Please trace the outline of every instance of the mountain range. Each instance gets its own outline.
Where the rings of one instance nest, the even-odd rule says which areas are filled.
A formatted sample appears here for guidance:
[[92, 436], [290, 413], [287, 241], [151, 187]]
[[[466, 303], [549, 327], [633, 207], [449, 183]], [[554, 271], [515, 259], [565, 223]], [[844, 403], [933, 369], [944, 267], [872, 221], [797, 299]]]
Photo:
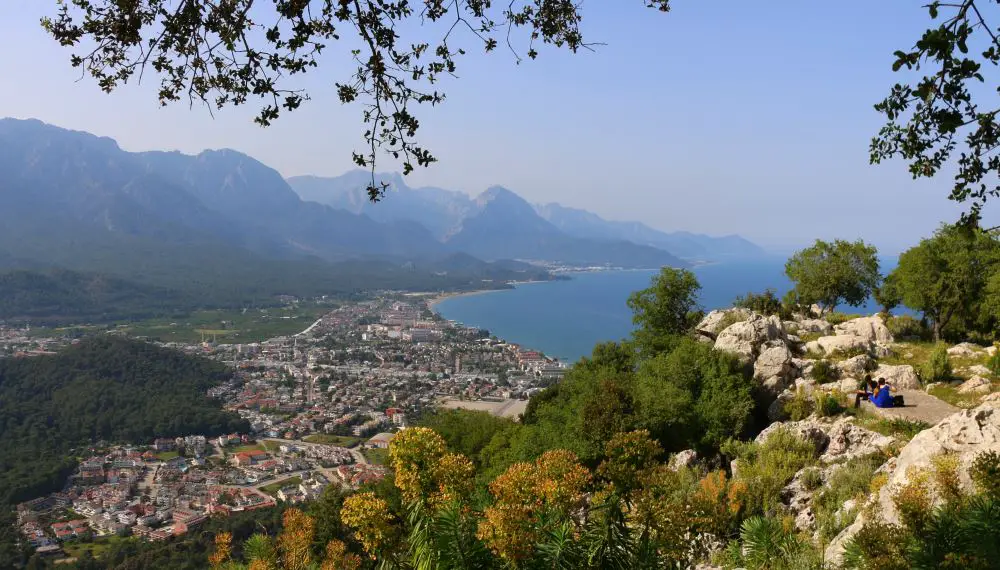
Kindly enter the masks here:
[[[257, 301], [279, 294], [310, 295], [382, 288], [437, 290], [498, 286], [509, 280], [550, 278], [544, 269], [524, 261], [542, 261], [569, 265], [638, 267], [685, 266], [687, 260], [753, 254], [757, 248], [739, 237], [721, 238], [663, 233], [639, 224], [609, 222], [587, 212], [554, 205], [534, 206], [509, 190], [494, 186], [473, 199], [464, 193], [436, 188], [410, 189], [397, 174], [384, 176], [392, 188], [382, 201], [372, 205], [364, 190], [370, 181], [368, 172], [353, 171], [336, 178], [296, 177], [285, 180], [277, 171], [244, 154], [231, 150], [208, 150], [192, 156], [176, 152], [125, 152], [114, 140], [29, 120], [0, 119], [0, 268], [51, 272], [37, 281], [20, 275], [13, 283], [43, 282], [64, 293], [79, 282], [111, 284], [114, 291], [135, 292], [133, 285], [153, 287], [145, 295], [162, 295], [165, 290], [184, 293], [176, 297], [208, 303]], [[107, 275], [115, 279], [101, 280], [72, 272]]]
[[[717, 237], [686, 232], [662, 232], [640, 222], [610, 221], [590, 212], [553, 203], [532, 205], [503, 187], [492, 187], [475, 199], [462, 192], [433, 187], [410, 188], [398, 173], [384, 173], [376, 176], [377, 182], [388, 185], [387, 198], [377, 203], [369, 202], [366, 190], [372, 179], [369, 171], [355, 170], [337, 177], [299, 176], [288, 178], [289, 185], [304, 199], [371, 218], [384, 223], [414, 221], [427, 228], [440, 241], [469, 249], [470, 253], [490, 257], [499, 253], [516, 252], [515, 258], [535, 255], [569, 261], [565, 251], [570, 237], [585, 241], [590, 247], [605, 248], [615, 243], [624, 248], [624, 243], [666, 251], [685, 261], [716, 261], [729, 258], [758, 256], [766, 254], [760, 247], [738, 235]], [[471, 235], [484, 230], [487, 224], [494, 226], [486, 234], [486, 240], [507, 233], [516, 235], [521, 244], [476, 243]], [[612, 258], [622, 254], [612, 249], [594, 256]], [[630, 253], [649, 252], [628, 247]], [[548, 245], [535, 245], [535, 238]]]

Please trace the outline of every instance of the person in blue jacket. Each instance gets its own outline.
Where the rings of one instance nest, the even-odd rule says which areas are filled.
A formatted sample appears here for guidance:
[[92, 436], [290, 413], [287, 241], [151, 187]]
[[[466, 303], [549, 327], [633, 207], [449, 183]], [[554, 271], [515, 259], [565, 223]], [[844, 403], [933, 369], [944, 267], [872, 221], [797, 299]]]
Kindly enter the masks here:
[[884, 378], [878, 378], [878, 388], [870, 400], [876, 407], [883, 408], [892, 408], [894, 404], [890, 386], [886, 383]]

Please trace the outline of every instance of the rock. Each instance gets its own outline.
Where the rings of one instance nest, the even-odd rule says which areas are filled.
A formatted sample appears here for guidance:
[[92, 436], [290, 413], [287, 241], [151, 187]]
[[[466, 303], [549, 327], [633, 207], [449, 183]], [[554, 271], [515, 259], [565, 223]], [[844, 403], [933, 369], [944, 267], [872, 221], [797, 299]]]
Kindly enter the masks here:
[[750, 317], [752, 311], [742, 308], [732, 308], [724, 310], [714, 310], [708, 313], [695, 328], [716, 335], [721, 332], [724, 321], [734, 318], [738, 318], [742, 320]]
[[676, 453], [671, 456], [668, 463], [668, 468], [675, 470], [682, 468], [694, 467], [698, 460], [697, 452], [691, 449], [687, 449]]
[[801, 377], [794, 380], [794, 390], [803, 389], [807, 394], [811, 394], [817, 384], [816, 379]]
[[996, 403], [1000, 404], [1000, 392], [994, 392], [982, 398], [981, 403]]
[[885, 449], [896, 441], [893, 437], [883, 435], [853, 424], [852, 418], [843, 418], [833, 423], [828, 432], [828, 444], [820, 459], [826, 463], [867, 455]]
[[926, 385], [925, 390], [926, 393], [929, 393], [935, 388], [943, 385], [943, 383], [941, 382], [933, 382]]
[[772, 422], [781, 422], [789, 419], [789, 417], [785, 410], [785, 405], [795, 397], [795, 393], [791, 389], [786, 389], [780, 393], [774, 401], [768, 406], [767, 413], [768, 420]]
[[973, 343], [963, 342], [947, 349], [948, 356], [971, 356], [981, 351], [982, 347]]
[[860, 381], [859, 379], [852, 377], [842, 377], [838, 382], [830, 384], [830, 386], [839, 389], [842, 393], [850, 395], [854, 394], [859, 389]]
[[872, 343], [862, 337], [851, 335], [837, 335], [835, 336], [826, 336], [810, 342], [806, 343], [805, 349], [810, 352], [816, 352], [828, 355], [838, 352], [845, 352], [855, 350], [862, 350], [866, 353], [872, 351]]
[[846, 321], [835, 326], [834, 329], [837, 335], [861, 337], [871, 343], [875, 343], [883, 345], [888, 345], [894, 342], [894, 338], [882, 320], [881, 316], [875, 315], [868, 317], [862, 317]]
[[801, 344], [802, 342], [801, 338], [798, 336], [794, 334], [787, 334], [786, 337], [787, 342], [791, 344]]
[[835, 364], [841, 376], [848, 376], [856, 378], [863, 378], [866, 373], [874, 367], [875, 362], [869, 355], [858, 355]]
[[876, 380], [883, 378], [889, 383], [894, 390], [915, 389], [920, 389], [921, 385], [919, 377], [914, 369], [911, 365], [892, 365], [880, 364], [876, 370], [871, 373], [872, 378]]
[[777, 340], [784, 341], [786, 334], [782, 327], [780, 319], [776, 316], [764, 317], [753, 312], [746, 321], [739, 322], [729, 326], [719, 333], [715, 345], [716, 350], [728, 352], [737, 356], [746, 363], [753, 362], [759, 353], [759, 349], [765, 342]]
[[992, 371], [984, 365], [979, 364], [967, 367], [966, 370], [973, 375], [987, 377], [992, 376]]
[[[1000, 398], [969, 410], [963, 410], [949, 416], [936, 425], [917, 434], [900, 452], [895, 461], [891, 461], [878, 470], [888, 474], [888, 481], [871, 501], [875, 503], [873, 511], [886, 523], [899, 524], [899, 514], [892, 499], [895, 492], [908, 481], [913, 469], [929, 469], [935, 457], [946, 452], [957, 456], [959, 467], [959, 481], [964, 490], [972, 490], [972, 484], [967, 471], [973, 460], [981, 453], [989, 451], [1000, 452]], [[827, 548], [825, 558], [837, 565], [841, 561], [845, 544], [867, 522], [869, 509], [862, 509], [854, 523], [840, 533]]]
[[963, 394], [978, 393], [989, 393], [991, 390], [991, 382], [987, 379], [980, 376], [974, 376], [967, 380], [957, 387], [956, 391]]
[[799, 471], [788, 485], [781, 490], [781, 498], [783, 503], [794, 517], [796, 528], [801, 531], [811, 531], [815, 526], [815, 516], [811, 508], [812, 491], [805, 488], [802, 480], [805, 473], [812, 468], [807, 468]]
[[783, 343], [778, 346], [762, 349], [754, 365], [754, 377], [758, 379], [764, 379], [776, 376], [781, 378], [790, 380], [795, 377], [797, 372], [792, 361], [792, 353]]
[[823, 319], [805, 319], [798, 322], [798, 333], [810, 333], [831, 334], [833, 331], [833, 326], [827, 321]]
[[777, 422], [770, 425], [757, 435], [754, 442], [763, 443], [772, 434], [783, 427], [804, 440], [814, 444], [818, 453], [824, 451], [829, 440], [823, 424], [817, 420], [813, 419], [808, 419], [796, 422]]
[[799, 332], [799, 328], [800, 326], [798, 321], [792, 320], [786, 320], [782, 321], [782, 325], [786, 332], [791, 333], [795, 333]]
[[994, 345], [992, 346], [987, 347], [983, 350], [990, 356], [992, 356], [996, 354], [997, 350], [997, 346]]

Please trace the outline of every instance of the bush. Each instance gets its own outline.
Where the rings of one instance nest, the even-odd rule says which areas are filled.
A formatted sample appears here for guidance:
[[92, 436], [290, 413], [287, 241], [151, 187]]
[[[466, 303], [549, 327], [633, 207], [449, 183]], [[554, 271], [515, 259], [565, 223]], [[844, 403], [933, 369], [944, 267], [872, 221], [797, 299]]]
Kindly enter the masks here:
[[813, 404], [809, 396], [802, 387], [797, 389], [793, 398], [785, 403], [783, 407], [785, 414], [793, 421], [799, 421], [804, 419], [809, 416], [813, 409]]
[[830, 324], [835, 325], [840, 324], [849, 320], [859, 318], [863, 315], [853, 314], [849, 314], [837, 312], [833, 312], [826, 315], [825, 318]]
[[811, 376], [819, 383], [827, 383], [836, 380], [839, 374], [838, 369], [832, 365], [828, 360], [820, 360], [814, 363], [811, 373]]
[[786, 428], [779, 427], [765, 439], [763, 443], [730, 441], [723, 448], [724, 453], [739, 460], [739, 479], [747, 486], [747, 515], [763, 515], [772, 514], [781, 508], [781, 489], [790, 482], [797, 472], [815, 461], [817, 454], [817, 450], [814, 444], [804, 440]]
[[990, 370], [995, 377], [1000, 377], [1000, 349], [995, 354], [988, 359], [986, 365]]
[[820, 417], [829, 417], [834, 416], [842, 412], [844, 408], [841, 404], [840, 399], [837, 395], [830, 393], [819, 393], [814, 400], [815, 404], [814, 406], [816, 415]]
[[995, 501], [1000, 501], [1000, 454], [994, 451], [990, 451], [981, 453], [975, 457], [970, 468], [970, 476], [976, 487], [977, 491]]
[[901, 315], [889, 318], [886, 322], [887, 327], [894, 337], [898, 340], [929, 340], [931, 337], [931, 332], [927, 326], [921, 321], [909, 315]]
[[862, 570], [872, 569], [887, 570], [908, 570], [910, 566], [906, 558], [906, 539], [905, 534], [898, 526], [872, 521], [866, 523], [846, 545], [843, 564], [843, 568]]
[[732, 325], [737, 323], [746, 321], [747, 317], [742, 314], [738, 311], [728, 311], [723, 317], [718, 326], [717, 330], [720, 332]]
[[809, 491], [813, 491], [822, 486], [823, 482], [822, 476], [820, 470], [816, 468], [810, 468], [805, 470], [804, 470], [800, 478], [803, 488]]
[[[826, 486], [813, 500], [813, 508], [816, 518], [816, 525], [822, 539], [828, 541], [853, 522], [871, 486], [876, 471], [884, 460], [881, 455], [876, 454], [851, 459], [832, 472]], [[850, 499], [856, 499], [855, 508], [841, 513], [842, 505]]]
[[914, 534], [921, 535], [930, 521], [933, 510], [933, 500], [930, 483], [930, 474], [927, 470], [911, 469], [907, 473], [909, 478], [907, 482], [896, 490], [892, 497], [893, 502], [898, 510], [900, 519]]
[[775, 295], [775, 290], [770, 288], [761, 293], [756, 293], [750, 292], [743, 296], [738, 296], [733, 303], [734, 307], [744, 308], [763, 315], [777, 315], [781, 318], [787, 320], [791, 318], [791, 311], [787, 309], [780, 299]]
[[951, 379], [952, 375], [952, 368], [946, 347], [943, 345], [938, 345], [932, 352], [922, 371], [923, 379], [924, 383], [947, 381]]

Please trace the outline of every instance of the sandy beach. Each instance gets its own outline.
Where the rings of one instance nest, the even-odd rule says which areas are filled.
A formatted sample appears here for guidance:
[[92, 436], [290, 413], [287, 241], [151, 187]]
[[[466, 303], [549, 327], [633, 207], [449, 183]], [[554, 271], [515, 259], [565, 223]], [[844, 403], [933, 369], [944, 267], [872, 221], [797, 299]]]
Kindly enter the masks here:
[[456, 297], [460, 297], [478, 295], [509, 290], [507, 289], [488, 289], [484, 290], [442, 293], [432, 298], [427, 301], [427, 307], [432, 311], [436, 311], [436, 306], [445, 300]]

